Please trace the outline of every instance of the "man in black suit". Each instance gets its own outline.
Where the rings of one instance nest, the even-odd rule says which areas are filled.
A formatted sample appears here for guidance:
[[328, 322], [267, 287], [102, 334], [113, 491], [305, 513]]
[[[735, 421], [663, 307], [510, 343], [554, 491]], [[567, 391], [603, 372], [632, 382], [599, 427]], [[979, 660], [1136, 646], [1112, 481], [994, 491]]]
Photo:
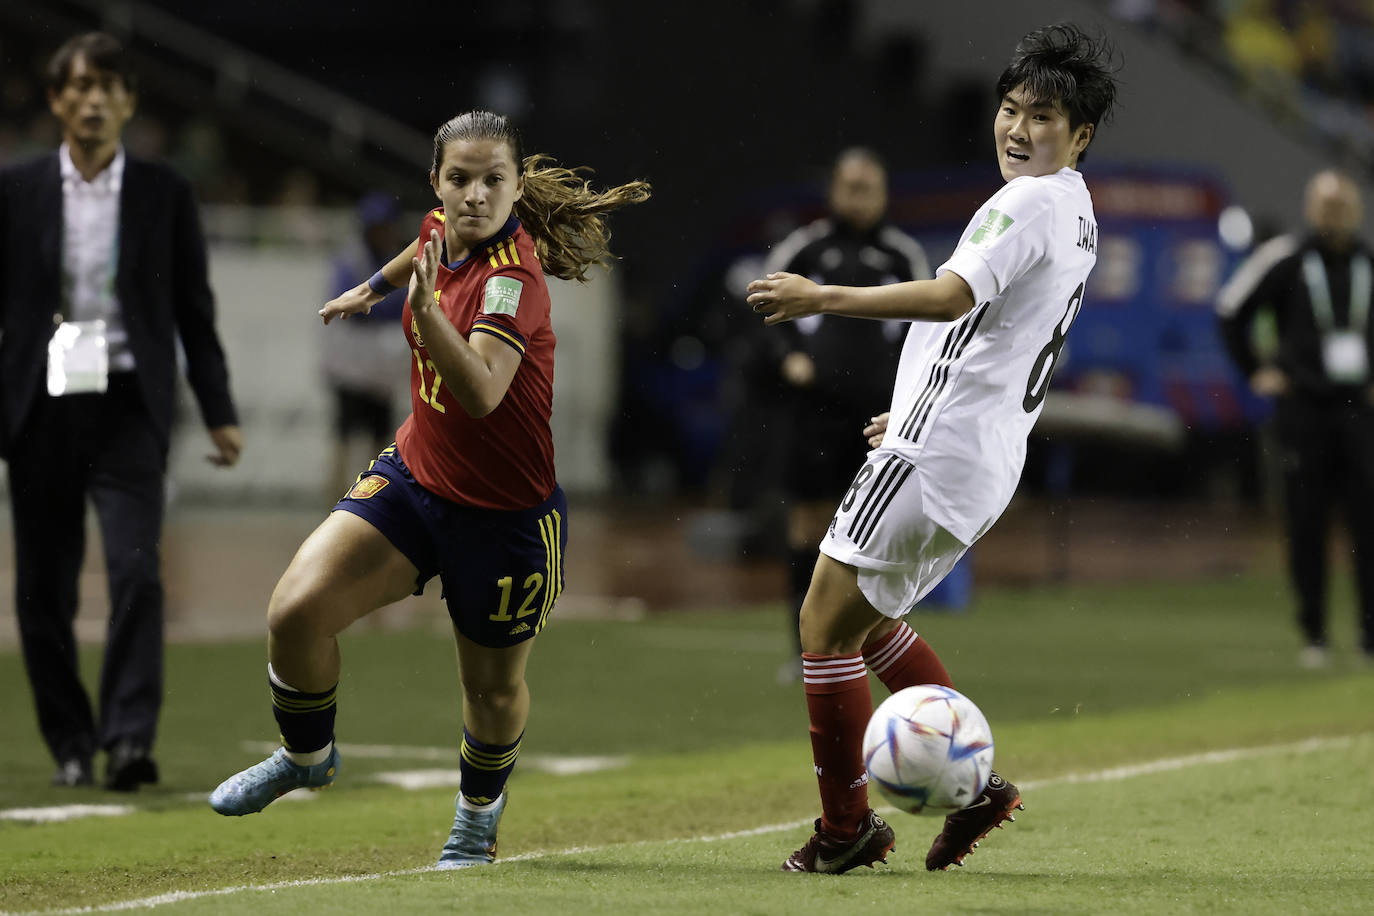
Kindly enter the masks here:
[[[101, 32], [69, 39], [53, 56], [47, 73], [49, 105], [64, 129], [59, 151], [0, 170], [0, 454], [8, 461], [16, 561], [16, 607], [23, 653], [44, 738], [58, 764], [54, 785], [92, 784], [92, 759], [97, 749], [108, 751], [105, 787], [127, 791], [158, 780], [151, 754], [163, 692], [163, 600], [159, 556], [166, 466], [180, 338], [188, 377], [214, 445], [211, 461], [224, 467], [236, 463], [243, 444], [218, 337], [204, 241], [190, 186], [169, 168], [127, 155], [119, 138], [135, 107], [135, 84], [120, 42]], [[87, 495], [99, 514], [112, 606], [100, 679], [98, 721], [79, 676], [74, 631]]]

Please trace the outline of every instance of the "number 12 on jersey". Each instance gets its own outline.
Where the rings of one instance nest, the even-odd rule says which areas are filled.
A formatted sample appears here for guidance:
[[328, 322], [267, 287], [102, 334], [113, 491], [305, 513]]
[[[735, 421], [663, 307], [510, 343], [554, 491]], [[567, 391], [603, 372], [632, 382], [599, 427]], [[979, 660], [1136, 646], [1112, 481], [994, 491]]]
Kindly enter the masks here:
[[[442, 377], [437, 371], [435, 365], [432, 360], [425, 360], [419, 350], [412, 348], [419, 373], [418, 394], [421, 400], [440, 413], [446, 413], [446, 408], [439, 400], [439, 395]], [[433, 374], [433, 383], [426, 393], [426, 369]]]

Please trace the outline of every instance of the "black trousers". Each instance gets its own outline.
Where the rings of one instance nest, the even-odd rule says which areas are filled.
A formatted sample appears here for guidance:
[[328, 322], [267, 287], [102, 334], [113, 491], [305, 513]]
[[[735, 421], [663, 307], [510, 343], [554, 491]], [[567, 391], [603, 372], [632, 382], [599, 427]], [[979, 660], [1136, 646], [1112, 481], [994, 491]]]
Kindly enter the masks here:
[[1327, 639], [1326, 616], [1328, 545], [1333, 509], [1339, 506], [1350, 533], [1361, 618], [1362, 644], [1365, 651], [1374, 651], [1374, 408], [1366, 403], [1330, 403], [1287, 396], [1279, 401], [1274, 421], [1281, 454], [1290, 571], [1298, 600], [1298, 625], [1309, 643], [1324, 645]]
[[[55, 398], [42, 394], [11, 452], [9, 466], [16, 563], [16, 607], [22, 650], [43, 737], [58, 762], [74, 757], [89, 759], [97, 748], [108, 749], [123, 738], [152, 747], [163, 694], [163, 590], [160, 577], [159, 547], [163, 517], [166, 445], [153, 427], [132, 373], [116, 373], [105, 394], [80, 394]], [[74, 623], [78, 607], [78, 579], [85, 550], [85, 514], [89, 495], [99, 520], [107, 570], [111, 607], [100, 679], [98, 721], [79, 675]]]

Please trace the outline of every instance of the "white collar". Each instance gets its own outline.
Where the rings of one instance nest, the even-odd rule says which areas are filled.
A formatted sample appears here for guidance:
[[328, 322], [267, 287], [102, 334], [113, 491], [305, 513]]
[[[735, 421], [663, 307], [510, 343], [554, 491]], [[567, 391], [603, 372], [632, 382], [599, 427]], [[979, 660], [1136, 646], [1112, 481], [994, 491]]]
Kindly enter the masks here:
[[117, 147], [115, 156], [110, 165], [97, 174], [92, 181], [87, 182], [75, 166], [70, 154], [69, 143], [63, 142], [59, 149], [59, 161], [61, 178], [65, 189], [71, 187], [77, 182], [104, 190], [116, 195], [120, 193], [125, 163], [125, 153], [122, 144]]

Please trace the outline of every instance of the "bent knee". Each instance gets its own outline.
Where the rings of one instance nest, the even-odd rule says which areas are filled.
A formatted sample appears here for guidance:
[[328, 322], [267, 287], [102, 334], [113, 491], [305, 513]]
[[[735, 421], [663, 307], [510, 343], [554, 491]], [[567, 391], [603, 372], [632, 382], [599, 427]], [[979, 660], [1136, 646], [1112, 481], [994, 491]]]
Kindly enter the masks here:
[[320, 592], [306, 588], [291, 587], [284, 580], [273, 593], [268, 606], [267, 619], [268, 631], [275, 638], [312, 637], [337, 635], [330, 621], [328, 602]]
[[467, 702], [493, 713], [501, 713], [517, 709], [526, 690], [525, 684], [523, 680], [515, 682], [486, 683], [462, 682]]

